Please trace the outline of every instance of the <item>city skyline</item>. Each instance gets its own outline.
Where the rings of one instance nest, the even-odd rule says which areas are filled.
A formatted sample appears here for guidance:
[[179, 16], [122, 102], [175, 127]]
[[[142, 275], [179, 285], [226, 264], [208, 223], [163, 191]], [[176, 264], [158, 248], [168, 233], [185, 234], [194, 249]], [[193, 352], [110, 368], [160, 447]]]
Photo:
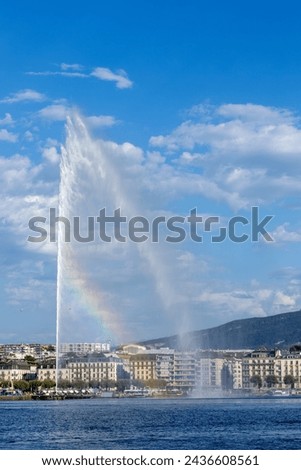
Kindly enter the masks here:
[[[86, 127], [91, 145], [104, 150], [119, 181], [108, 180], [106, 191], [122, 182], [119, 198], [126, 201], [127, 217], [138, 216], [153, 220], [157, 216], [184, 217], [195, 209], [204, 219], [217, 218], [224, 227], [236, 216], [249, 221], [253, 207], [258, 207], [260, 220], [271, 216], [267, 229], [273, 240], [270, 244], [260, 235], [257, 240], [212, 242], [206, 229], [201, 244], [188, 238], [176, 244], [161, 242], [140, 247], [127, 243], [126, 249], [114, 242], [106, 247], [99, 242], [87, 257], [85, 268], [94, 280], [87, 295], [81, 295], [81, 309], [94, 311], [104, 306], [115, 314], [115, 331], [107, 317], [99, 315], [94, 339], [115, 341], [135, 339], [140, 340], [215, 326], [237, 319], [298, 310], [301, 304], [300, 240], [301, 100], [299, 85], [301, 72], [299, 63], [300, 47], [298, 15], [292, 15], [284, 21], [280, 6], [269, 7], [256, 2], [250, 11], [236, 1], [230, 5], [204, 5], [194, 0], [187, 5], [141, 5], [136, 1], [126, 5], [118, 0], [107, 5], [72, 6], [72, 10], [54, 1], [46, 10], [38, 4], [3, 5], [0, 39], [3, 46], [0, 101], [1, 243], [0, 249], [2, 278], [0, 293], [2, 312], [0, 343], [33, 342], [53, 343], [55, 339], [56, 293], [56, 243], [29, 243], [29, 220], [35, 217], [49, 217], [49, 210], [58, 206], [59, 170], [62, 148], [66, 148], [66, 119], [78, 114]], [[91, 198], [97, 210], [118, 208], [104, 200], [103, 196]], [[240, 237], [245, 227], [241, 219], [235, 236]], [[84, 212], [78, 216], [94, 216], [98, 213]]]

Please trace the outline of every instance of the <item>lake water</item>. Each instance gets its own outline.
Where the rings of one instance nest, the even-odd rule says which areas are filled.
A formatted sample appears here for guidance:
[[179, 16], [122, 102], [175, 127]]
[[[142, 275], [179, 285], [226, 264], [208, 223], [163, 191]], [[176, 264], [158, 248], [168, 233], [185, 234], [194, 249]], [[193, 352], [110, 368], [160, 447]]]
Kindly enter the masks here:
[[301, 449], [301, 399], [158, 399], [101, 399], [36, 402], [0, 402], [0, 449], [178, 449]]

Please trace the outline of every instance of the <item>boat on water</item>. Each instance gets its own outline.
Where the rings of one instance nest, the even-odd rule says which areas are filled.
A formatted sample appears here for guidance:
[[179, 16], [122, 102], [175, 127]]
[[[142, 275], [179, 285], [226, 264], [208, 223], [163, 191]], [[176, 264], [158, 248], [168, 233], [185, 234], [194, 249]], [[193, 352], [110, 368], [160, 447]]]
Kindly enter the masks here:
[[123, 393], [124, 397], [129, 397], [133, 398], [140, 397], [146, 397], [150, 396], [150, 392], [149, 389], [141, 389], [135, 388], [131, 388], [129, 389], [125, 389]]
[[34, 400], [44, 400], [42, 401], [51, 400], [64, 400], [65, 398], [65, 396], [60, 394], [52, 393], [54, 394], [41, 393], [37, 393], [39, 394], [35, 394], [30, 397]]
[[282, 398], [296, 399], [301, 398], [301, 394], [291, 393], [291, 391], [289, 390], [276, 390], [268, 392], [261, 396], [263, 398], [279, 398], [284, 399]]

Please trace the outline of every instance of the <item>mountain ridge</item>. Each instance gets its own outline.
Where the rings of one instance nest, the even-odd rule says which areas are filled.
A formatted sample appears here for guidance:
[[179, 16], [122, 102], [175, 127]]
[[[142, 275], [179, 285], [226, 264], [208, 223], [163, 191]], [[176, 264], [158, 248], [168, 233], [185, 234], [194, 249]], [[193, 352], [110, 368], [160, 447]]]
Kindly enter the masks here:
[[149, 347], [168, 347], [178, 349], [194, 349], [198, 348], [203, 349], [256, 349], [260, 347], [273, 348], [278, 346], [284, 349], [289, 347], [293, 344], [301, 342], [301, 310], [300, 310], [262, 317], [254, 317], [231, 321], [218, 326], [205, 329], [188, 332], [181, 335], [176, 335], [145, 341], [137, 343]]

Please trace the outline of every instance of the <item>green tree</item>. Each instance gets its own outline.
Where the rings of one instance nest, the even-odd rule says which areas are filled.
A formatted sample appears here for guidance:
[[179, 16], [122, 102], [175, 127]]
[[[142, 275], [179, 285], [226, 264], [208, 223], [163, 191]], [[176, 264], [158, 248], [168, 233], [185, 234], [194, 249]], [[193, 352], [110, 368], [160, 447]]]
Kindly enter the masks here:
[[276, 376], [271, 374], [272, 375], [269, 375], [265, 377], [265, 381], [267, 385], [268, 388], [270, 388], [276, 384], [278, 383], [277, 377]]
[[158, 388], [162, 388], [166, 387], [166, 381], [161, 379], [150, 379], [144, 382], [145, 386], [154, 389]]
[[70, 381], [66, 380], [60, 380], [59, 383], [59, 387], [62, 388], [70, 388], [72, 385]]
[[111, 380], [105, 380], [107, 379], [103, 380], [100, 383], [101, 388], [106, 390], [106, 391], [108, 390], [116, 387], [116, 382]]
[[45, 379], [41, 384], [42, 388], [49, 389], [54, 388], [56, 384], [55, 381], [54, 381], [50, 379]]
[[72, 383], [72, 388], [76, 389], [77, 390], [83, 389], [87, 387], [87, 382], [86, 384], [83, 380], [79, 380], [80, 379], [76, 380], [76, 381]]
[[25, 361], [29, 364], [34, 364], [36, 363], [36, 359], [32, 356], [30, 355], [26, 355], [24, 358]]
[[132, 380], [130, 385], [134, 385], [132, 386], [139, 388], [144, 388], [145, 385], [143, 381], [137, 379], [133, 379], [135, 380]]
[[250, 381], [253, 385], [258, 387], [259, 390], [262, 386], [262, 380], [260, 376], [259, 375], [255, 375], [250, 378]]
[[26, 392], [30, 390], [30, 386], [28, 381], [22, 380], [17, 380], [16, 382], [15, 380], [13, 384], [15, 389], [18, 389], [22, 391], [22, 392]]
[[89, 383], [89, 387], [95, 388], [99, 386], [100, 384], [101, 383], [97, 380], [90, 380]]
[[40, 380], [35, 380], [37, 379], [29, 381], [29, 388], [31, 392], [35, 392], [36, 391], [41, 387], [42, 383]]
[[1, 380], [0, 383], [0, 387], [4, 388], [8, 388], [11, 384], [11, 382], [7, 380]]
[[284, 380], [284, 384], [292, 386], [291, 387], [292, 390], [294, 387], [294, 385], [297, 380], [293, 375], [289, 374], [286, 374], [288, 375], [285, 375]]
[[126, 389], [129, 389], [131, 384], [130, 379], [119, 379], [116, 383], [116, 387], [118, 392], [122, 392]]

